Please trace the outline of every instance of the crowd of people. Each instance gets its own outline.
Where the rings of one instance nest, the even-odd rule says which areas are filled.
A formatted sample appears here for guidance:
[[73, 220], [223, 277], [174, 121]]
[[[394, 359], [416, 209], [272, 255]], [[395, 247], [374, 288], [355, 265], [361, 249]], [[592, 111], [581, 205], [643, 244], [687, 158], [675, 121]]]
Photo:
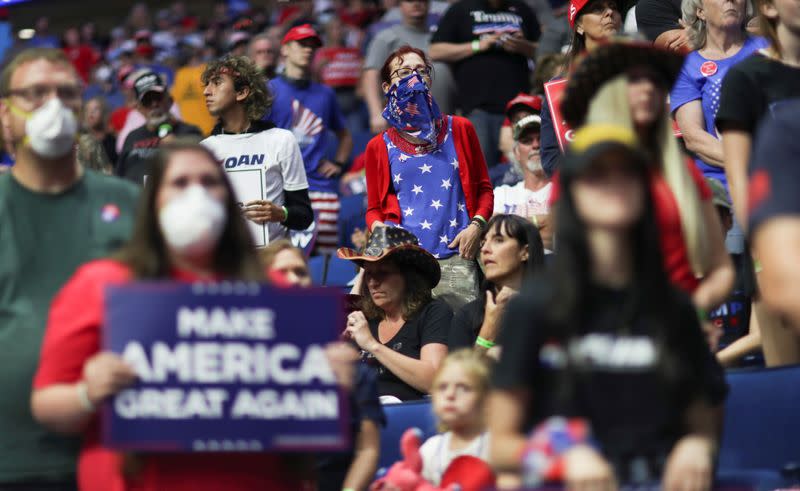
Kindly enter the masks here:
[[[134, 5], [125, 23], [104, 34], [88, 22], [53, 36], [43, 16], [33, 37], [7, 48], [0, 81], [2, 144], [0, 168], [0, 352], [7, 368], [0, 373], [0, 490], [364, 490], [375, 479], [385, 405], [429, 398], [442, 432], [421, 445], [418, 479], [438, 487], [458, 457], [474, 457], [468, 489], [515, 489], [556, 481], [578, 490], [615, 490], [619, 485], [661, 482], [668, 491], [706, 491], [713, 481], [726, 387], [724, 366], [800, 364], [800, 147], [800, 13], [791, 0], [641, 0], [636, 4], [605, 0], [294, 0], [263, 7], [223, 0], [203, 16], [180, 0], [152, 13], [144, 3]], [[350, 447], [341, 453], [125, 453], [106, 448], [100, 438], [100, 404], [137, 382], [137, 370], [103, 344], [105, 286], [152, 280], [180, 282], [265, 281], [283, 288], [311, 288], [310, 255], [354, 264], [346, 319], [326, 353], [349, 404]]]

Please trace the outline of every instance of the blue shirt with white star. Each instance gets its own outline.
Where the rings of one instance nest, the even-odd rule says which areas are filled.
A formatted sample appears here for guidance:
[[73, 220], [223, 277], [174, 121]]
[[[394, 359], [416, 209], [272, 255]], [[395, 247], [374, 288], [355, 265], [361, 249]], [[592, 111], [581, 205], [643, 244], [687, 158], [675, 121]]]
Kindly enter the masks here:
[[392, 144], [386, 132], [383, 137], [387, 146], [392, 182], [401, 210], [402, 218], [401, 227], [415, 234], [419, 238], [420, 246], [441, 260], [457, 253], [458, 249], [451, 249], [447, 247], [461, 230], [467, 227], [470, 221], [466, 208], [465, 198], [460, 179], [458, 158], [452, 135], [452, 119], [448, 117], [445, 137], [441, 145], [435, 150], [426, 154], [406, 154]]

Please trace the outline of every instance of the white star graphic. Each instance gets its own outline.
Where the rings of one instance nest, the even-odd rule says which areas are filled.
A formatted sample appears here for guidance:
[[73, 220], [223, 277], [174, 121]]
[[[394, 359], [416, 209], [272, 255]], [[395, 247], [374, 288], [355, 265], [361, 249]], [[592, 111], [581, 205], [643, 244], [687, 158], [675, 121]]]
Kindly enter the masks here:
[[432, 200], [431, 206], [433, 207], [438, 211], [439, 208], [443, 206], [440, 201], [441, 200]]
[[424, 220], [421, 224], [423, 230], [430, 230], [432, 225], [432, 223], [431, 223], [426, 220]]
[[409, 216], [413, 215], [414, 209], [410, 207], [407, 207], [404, 211], [405, 216]]
[[452, 166], [456, 169], [460, 168], [459, 167], [459, 164], [457, 159], [455, 159], [449, 164]]
[[462, 203], [458, 203], [458, 211], [465, 211], [465, 205]]
[[442, 182], [441, 187], [445, 188], [446, 189], [450, 189], [450, 188], [452, 185], [449, 178], [447, 179], [443, 179]]
[[449, 221], [450, 227], [457, 227], [457, 219], [453, 219]]
[[393, 180], [395, 184], [399, 184], [402, 180], [400, 173], [396, 174], [394, 174], [394, 178]]
[[392, 144], [390, 140], [387, 144], [387, 148], [389, 149], [396, 148], [396, 147], [393, 143]]
[[412, 191], [412, 192], [416, 195], [423, 192], [423, 189], [421, 185], [414, 185]]
[[446, 245], [449, 241], [447, 236], [445, 235], [443, 235], [439, 237], [440, 239], [440, 243], [445, 243]]
[[426, 173], [426, 172], [430, 174], [432, 166], [425, 164], [418, 168], [422, 171], [422, 174]]
[[434, 253], [433, 256], [437, 259], [440, 257], [438, 253]]

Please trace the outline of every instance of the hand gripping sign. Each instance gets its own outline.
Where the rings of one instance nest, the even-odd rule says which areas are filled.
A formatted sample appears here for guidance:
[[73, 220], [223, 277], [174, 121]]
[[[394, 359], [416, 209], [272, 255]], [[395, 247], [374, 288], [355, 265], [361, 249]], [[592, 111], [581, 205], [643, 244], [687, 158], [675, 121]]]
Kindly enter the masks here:
[[106, 289], [104, 348], [119, 354], [138, 372], [139, 383], [121, 392], [103, 406], [103, 444], [114, 449], [140, 451], [244, 451], [340, 449], [348, 444], [348, 417], [344, 401], [324, 353], [324, 344], [335, 339], [343, 323], [343, 297], [339, 292], [317, 289], [275, 289], [259, 284], [229, 283], [206, 284], [140, 283]]
[[[560, 149], [563, 153], [567, 145], [572, 139], [574, 131], [566, 122], [563, 117], [561, 110], [561, 99], [567, 86], [568, 79], [556, 79], [544, 84], [544, 89], [550, 108], [550, 114]], [[681, 138], [682, 133], [674, 119], [672, 121], [673, 132], [676, 137]]]

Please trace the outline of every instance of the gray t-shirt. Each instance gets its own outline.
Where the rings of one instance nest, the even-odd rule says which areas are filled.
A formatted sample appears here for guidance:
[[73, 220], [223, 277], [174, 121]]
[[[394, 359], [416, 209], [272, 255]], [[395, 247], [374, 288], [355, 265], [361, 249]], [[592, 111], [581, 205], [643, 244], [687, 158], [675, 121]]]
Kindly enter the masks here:
[[[431, 31], [414, 29], [402, 24], [398, 24], [383, 30], [377, 34], [368, 47], [364, 65], [364, 70], [371, 69], [380, 70], [386, 59], [393, 51], [406, 44], [418, 49], [428, 52], [430, 41], [432, 35]], [[455, 95], [455, 85], [449, 65], [445, 63], [434, 63], [434, 76], [431, 91], [442, 113], [448, 114], [452, 113]]]

